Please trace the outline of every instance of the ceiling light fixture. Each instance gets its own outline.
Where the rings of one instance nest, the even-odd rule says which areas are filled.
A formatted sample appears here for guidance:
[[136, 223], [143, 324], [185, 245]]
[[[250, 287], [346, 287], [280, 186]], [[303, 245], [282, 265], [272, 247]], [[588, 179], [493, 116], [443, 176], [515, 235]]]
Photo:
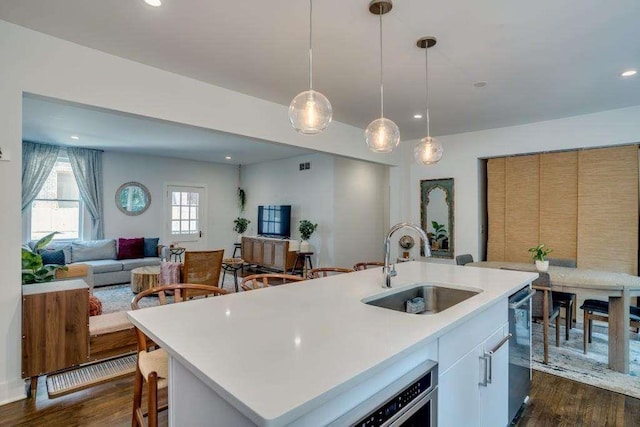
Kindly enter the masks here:
[[416, 119], [422, 119], [423, 117], [423, 115], [421, 114], [414, 114], [413, 118]]
[[80, 138], [78, 136], [74, 135], [73, 134], [70, 138], [74, 140], [79, 140]]
[[312, 12], [313, 14], [312, 0], [310, 0], [309, 29], [309, 90], [299, 93], [291, 102], [289, 108], [289, 118], [292, 126], [298, 132], [307, 135], [312, 135], [319, 134], [327, 128], [332, 119], [332, 107], [328, 99], [321, 93], [313, 90], [313, 67], [312, 44]]
[[233, 158], [230, 156], [225, 156], [226, 161], [227, 160], [231, 160]]
[[154, 7], [158, 7], [162, 5], [162, 4], [161, 0], [144, 0], [147, 4]]
[[629, 77], [633, 76], [637, 74], [637, 70], [626, 70], [620, 74], [620, 76], [625, 77]]
[[443, 152], [443, 148], [441, 143], [430, 136], [429, 98], [428, 73], [428, 50], [437, 43], [437, 39], [432, 36], [428, 36], [422, 38], [417, 41], [417, 47], [425, 49], [425, 69], [426, 95], [425, 99], [426, 103], [426, 127], [427, 135], [425, 138], [421, 139], [414, 149], [414, 158], [417, 163], [423, 165], [428, 165], [437, 163], [442, 158]]
[[379, 118], [371, 122], [365, 130], [365, 142], [371, 151], [381, 153], [389, 153], [400, 143], [400, 132], [398, 126], [391, 120], [384, 117], [384, 98], [383, 75], [383, 50], [382, 15], [391, 11], [393, 5], [390, 0], [372, 0], [369, 5], [369, 11], [373, 14], [379, 16], [380, 54], [380, 107], [381, 113]]

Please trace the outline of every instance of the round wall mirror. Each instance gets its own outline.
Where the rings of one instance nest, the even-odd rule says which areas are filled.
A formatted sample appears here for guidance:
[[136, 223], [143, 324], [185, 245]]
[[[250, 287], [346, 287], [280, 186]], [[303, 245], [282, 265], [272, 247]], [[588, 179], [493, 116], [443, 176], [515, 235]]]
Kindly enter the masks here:
[[149, 207], [151, 203], [151, 196], [149, 191], [143, 184], [136, 182], [129, 182], [120, 186], [116, 192], [115, 199], [116, 205], [120, 211], [127, 215], [134, 216], [144, 213]]

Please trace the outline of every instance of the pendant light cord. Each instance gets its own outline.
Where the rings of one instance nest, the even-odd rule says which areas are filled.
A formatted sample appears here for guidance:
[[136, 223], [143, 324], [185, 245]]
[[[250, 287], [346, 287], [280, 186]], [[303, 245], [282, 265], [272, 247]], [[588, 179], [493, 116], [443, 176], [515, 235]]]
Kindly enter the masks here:
[[313, 23], [312, 19], [313, 9], [313, 0], [310, 0], [309, 29], [309, 87], [311, 91], [313, 88], [313, 64], [312, 45]]
[[383, 8], [380, 4], [379, 11], [379, 18], [380, 34], [380, 38], [379, 43], [380, 41], [380, 89], [381, 111], [381, 118], [385, 117], [384, 116], [384, 98], [383, 75], [383, 27], [382, 22]]
[[430, 137], [430, 127], [429, 106], [429, 91], [428, 76], [429, 78], [428, 69], [428, 41], [426, 41], [425, 54], [425, 69], [426, 91], [426, 121], [427, 137]]

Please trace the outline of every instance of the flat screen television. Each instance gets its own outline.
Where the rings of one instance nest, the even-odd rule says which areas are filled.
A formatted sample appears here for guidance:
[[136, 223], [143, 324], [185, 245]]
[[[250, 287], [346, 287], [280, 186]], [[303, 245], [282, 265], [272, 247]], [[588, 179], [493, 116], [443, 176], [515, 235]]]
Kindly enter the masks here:
[[258, 207], [258, 235], [262, 236], [273, 237], [290, 238], [291, 206], [289, 205], [266, 205]]

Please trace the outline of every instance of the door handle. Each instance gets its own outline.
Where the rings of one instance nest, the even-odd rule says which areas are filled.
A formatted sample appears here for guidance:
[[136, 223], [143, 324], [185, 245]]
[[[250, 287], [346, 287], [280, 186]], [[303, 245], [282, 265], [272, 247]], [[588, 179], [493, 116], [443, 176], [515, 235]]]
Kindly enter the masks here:
[[484, 353], [484, 355], [480, 356], [480, 359], [484, 361], [485, 370], [484, 371], [484, 379], [478, 384], [481, 386], [487, 387], [487, 385], [492, 383], [492, 357], [504, 344], [508, 342], [511, 337], [513, 336], [512, 333], [508, 333], [493, 349], [489, 351]]
[[513, 303], [508, 303], [509, 309], [515, 309], [521, 306], [528, 301], [535, 295], [536, 291], [537, 290], [531, 289], [527, 295], [518, 301]]
[[203, 234], [203, 232], [201, 231], [199, 231], [199, 237], [202, 238]]

